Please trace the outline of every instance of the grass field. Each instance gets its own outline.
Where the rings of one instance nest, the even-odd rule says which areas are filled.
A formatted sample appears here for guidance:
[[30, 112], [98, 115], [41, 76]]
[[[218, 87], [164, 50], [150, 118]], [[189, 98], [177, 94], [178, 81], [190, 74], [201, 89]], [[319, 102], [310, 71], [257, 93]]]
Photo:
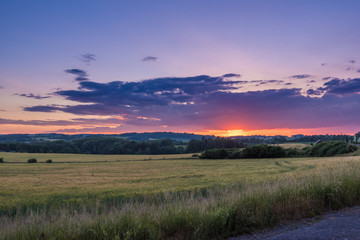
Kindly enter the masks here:
[[[189, 155], [169, 155], [155, 156], [133, 155], [122, 156], [98, 155], [0, 153], [7, 163], [0, 164], [0, 235], [5, 239], [25, 239], [38, 238], [43, 233], [50, 238], [56, 236], [60, 239], [118, 239], [167, 238], [196, 238], [224, 237], [275, 224], [279, 221], [318, 214], [325, 210], [360, 203], [360, 156], [351, 156], [320, 158], [299, 158], [277, 159], [206, 160], [194, 159]], [[51, 158], [55, 163], [22, 163], [29, 158], [36, 158], [41, 162]], [[214, 233], [212, 224], [220, 225]], [[70, 223], [78, 227], [70, 227]]]
[[33, 158], [37, 159], [38, 163], [44, 162], [50, 158], [54, 163], [60, 163], [68, 162], [72, 163], [81, 162], [104, 162], [127, 161], [150, 160], [178, 159], [187, 158], [191, 158], [192, 154], [179, 154], [157, 155], [111, 155], [79, 154], [62, 154], [40, 153], [16, 153], [0, 152], [0, 157], [4, 158], [4, 161], [7, 162], [26, 163], [28, 159]]

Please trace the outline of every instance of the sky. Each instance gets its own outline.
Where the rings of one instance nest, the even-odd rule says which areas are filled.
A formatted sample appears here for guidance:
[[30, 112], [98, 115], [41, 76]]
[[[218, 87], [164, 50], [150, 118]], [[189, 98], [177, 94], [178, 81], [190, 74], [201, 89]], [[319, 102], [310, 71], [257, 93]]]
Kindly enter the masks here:
[[303, 0], [281, 0], [271, 1], [251, 0], [133, 1], [92, 0], [52, 1], [2, 0], [0, 10], [0, 134], [21, 133], [63, 133], [67, 134], [145, 132], [161, 131], [186, 132], [224, 136], [247, 135], [340, 134], [353, 134], [360, 131], [360, 35], [358, 17], [359, 1]]

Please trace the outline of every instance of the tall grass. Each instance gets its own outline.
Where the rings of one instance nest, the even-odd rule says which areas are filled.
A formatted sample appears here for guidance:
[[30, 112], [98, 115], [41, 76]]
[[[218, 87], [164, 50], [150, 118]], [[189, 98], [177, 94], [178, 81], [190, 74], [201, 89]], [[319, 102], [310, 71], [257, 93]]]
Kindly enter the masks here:
[[356, 161], [344, 161], [331, 167], [326, 165], [309, 171], [305, 174], [291, 174], [269, 181], [254, 183], [244, 181], [227, 185], [191, 191], [177, 192], [165, 192], [161, 194], [145, 196], [112, 204], [109, 202], [81, 208], [71, 205], [50, 211], [45, 209], [35, 210], [28, 209], [25, 213], [0, 217], [0, 239], [146, 239], [199, 239], [224, 238], [249, 232], [266, 227], [271, 227], [285, 220], [311, 217], [329, 210], [334, 210], [360, 203], [360, 163]]

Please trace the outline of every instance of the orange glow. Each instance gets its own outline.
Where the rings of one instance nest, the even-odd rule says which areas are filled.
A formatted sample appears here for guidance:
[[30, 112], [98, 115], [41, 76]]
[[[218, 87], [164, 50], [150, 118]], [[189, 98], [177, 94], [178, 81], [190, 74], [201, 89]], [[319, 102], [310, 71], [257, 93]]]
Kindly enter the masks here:
[[351, 135], [355, 132], [345, 130], [341, 128], [320, 128], [300, 129], [296, 129], [282, 128], [280, 129], [270, 129], [248, 130], [239, 129], [223, 130], [209, 130], [194, 132], [195, 134], [206, 135], [212, 135], [221, 137], [244, 136], [260, 135], [267, 136], [274, 136], [279, 135], [286, 136], [290, 136], [298, 134], [309, 135], [333, 134], [347, 134]]

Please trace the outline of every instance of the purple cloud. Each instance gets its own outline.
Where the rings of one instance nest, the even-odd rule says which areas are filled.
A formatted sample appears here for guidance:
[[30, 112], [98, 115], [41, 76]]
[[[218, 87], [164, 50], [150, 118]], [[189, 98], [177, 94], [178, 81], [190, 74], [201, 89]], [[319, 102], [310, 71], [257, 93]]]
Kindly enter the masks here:
[[86, 81], [90, 80], [86, 77], [88, 76], [86, 72], [84, 70], [78, 69], [68, 69], [63, 72], [71, 74], [78, 76], [75, 79], [75, 80], [80, 82], [82, 81]]
[[238, 77], [238, 78], [242, 76], [240, 74], [228, 73], [229, 74], [225, 74], [221, 77], [226, 78]]
[[89, 118], [91, 119], [85, 118], [75, 118], [71, 120], [20, 120], [8, 119], [0, 118], [0, 125], [5, 124], [25, 125], [40, 126], [63, 126], [84, 125], [97, 125], [102, 124], [100, 125], [107, 124], [120, 124], [124, 121], [120, 118], [111, 118], [99, 119]]
[[49, 96], [45, 96], [35, 95], [32, 93], [28, 93], [30, 94], [13, 94], [15, 95], [24, 97], [38, 99], [38, 100], [43, 99], [50, 98]]
[[87, 54], [82, 54], [80, 57], [80, 61], [84, 62], [88, 65], [90, 65], [91, 62], [96, 61], [96, 56], [95, 54], [85, 53]]
[[302, 79], [311, 77], [311, 75], [307, 74], [302, 74], [298, 75], [294, 75], [289, 78], [298, 79]]
[[148, 56], [144, 58], [141, 60], [144, 62], [155, 62], [159, 59], [156, 57], [152, 56]]
[[[332, 79], [324, 84], [321, 88], [307, 90], [308, 95], [323, 96], [315, 98], [302, 95], [301, 90], [297, 88], [246, 92], [236, 92], [238, 84], [244, 81], [230, 81], [223, 76], [219, 77], [213, 77], [205, 75], [191, 77], [179, 78], [159, 78], [135, 82], [127, 82], [119, 81], [104, 83], [99, 83], [90, 81], [80, 82], [78, 90], [57, 91], [55, 94], [80, 104], [60, 106], [56, 105], [25, 107], [24, 111], [37, 111], [44, 112], [61, 111], [81, 115], [126, 116], [120, 124], [139, 126], [161, 126], [166, 125], [176, 128], [180, 128], [185, 126], [200, 129], [227, 129], [231, 128], [250, 129], [273, 128], [308, 128], [337, 126], [339, 124], [352, 124], [360, 118], [360, 94], [360, 79], [354, 79], [343, 80], [337, 79]], [[258, 80], [256, 81], [275, 83], [282, 82], [282, 80]]]
[[356, 94], [360, 93], [360, 78], [350, 79], [346, 80], [342, 79], [335, 78], [331, 80], [325, 83], [324, 82], [324, 87], [318, 89], [319, 91], [323, 91], [327, 93], [328, 94], [333, 94], [341, 96], [352, 94]]

